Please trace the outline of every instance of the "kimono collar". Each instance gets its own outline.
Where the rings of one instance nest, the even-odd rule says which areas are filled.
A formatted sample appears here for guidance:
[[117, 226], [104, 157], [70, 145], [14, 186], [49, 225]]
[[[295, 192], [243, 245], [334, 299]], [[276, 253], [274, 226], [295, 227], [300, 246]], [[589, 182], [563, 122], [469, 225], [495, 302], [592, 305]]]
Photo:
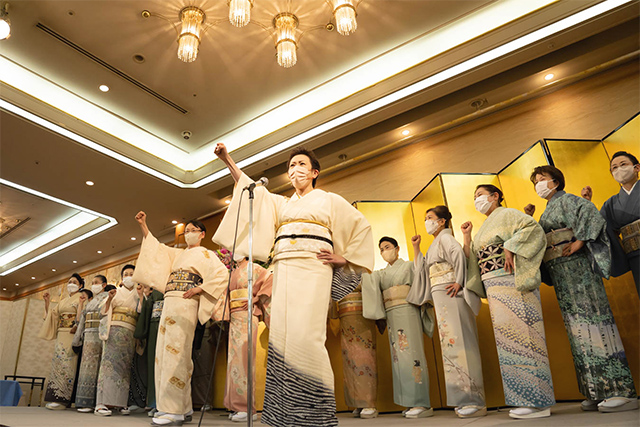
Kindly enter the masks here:
[[628, 191], [623, 187], [621, 186], [620, 194], [624, 193], [623, 192], [629, 196], [632, 194], [638, 185], [638, 181], [636, 181], [633, 186], [631, 190], [629, 191]]
[[393, 265], [392, 265], [388, 263], [387, 264], [386, 268], [394, 268], [398, 266], [404, 264], [402, 263], [407, 262], [401, 258], [398, 258], [394, 263]]
[[296, 191], [290, 198], [291, 201], [296, 201], [308, 196], [314, 193], [315, 192], [319, 191], [319, 189], [315, 188], [310, 192], [306, 194], [306, 195], [301, 198]]
[[453, 235], [451, 228], [444, 228], [438, 235], [434, 240], [434, 241], [440, 239], [441, 236], [445, 234]]
[[561, 197], [567, 193], [563, 190], [560, 190], [555, 193], [547, 203], [550, 203], [556, 199]]

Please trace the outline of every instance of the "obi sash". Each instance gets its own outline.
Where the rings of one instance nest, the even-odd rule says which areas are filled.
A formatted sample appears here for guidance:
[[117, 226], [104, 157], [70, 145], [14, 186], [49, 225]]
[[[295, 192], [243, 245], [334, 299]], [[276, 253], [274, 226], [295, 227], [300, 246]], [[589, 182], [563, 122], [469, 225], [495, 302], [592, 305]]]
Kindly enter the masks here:
[[230, 290], [230, 310], [241, 308], [248, 306], [248, 289], [243, 289]]
[[623, 249], [626, 254], [628, 254], [637, 250], [640, 249], [640, 219], [626, 225], [621, 228], [622, 244]]
[[98, 312], [87, 312], [85, 318], [85, 330], [87, 330], [93, 328], [98, 328], [100, 323], [100, 313]]
[[566, 228], [553, 230], [547, 234], [546, 232], [547, 245], [543, 260], [545, 263], [557, 258], [562, 257], [563, 248], [576, 240], [572, 229]]
[[59, 319], [58, 324], [58, 328], [72, 328], [76, 319], [76, 314], [68, 313], [61, 313]]
[[162, 311], [163, 310], [164, 300], [154, 301], [152, 308], [151, 317], [152, 322], [153, 321], [159, 321], [161, 317]]
[[197, 274], [182, 270], [178, 270], [180, 271], [172, 272], [165, 289], [165, 293], [172, 291], [181, 291], [185, 292], [199, 285], [203, 282], [203, 279]]
[[317, 222], [300, 220], [296, 221], [287, 222], [280, 225], [276, 233], [274, 253], [279, 254], [287, 252], [295, 252], [299, 251], [319, 253], [322, 248], [333, 253], [333, 243], [331, 237], [331, 232], [327, 226]]
[[383, 301], [386, 311], [394, 307], [402, 305], [407, 305], [408, 303], [406, 299], [409, 293], [411, 286], [409, 285], [397, 285], [389, 288], [383, 291]]
[[455, 283], [456, 279], [455, 274], [453, 267], [450, 263], [446, 262], [433, 263], [429, 268], [429, 276], [432, 287], [433, 286], [442, 284]]
[[505, 264], [505, 259], [504, 248], [502, 243], [483, 246], [478, 252], [477, 256], [480, 269], [481, 279], [485, 280], [509, 274], [504, 270]]
[[122, 307], [117, 307], [113, 309], [111, 320], [116, 321], [127, 323], [132, 325], [135, 327], [136, 325], [138, 314], [136, 310], [128, 308]]
[[363, 305], [362, 300], [362, 292], [353, 292], [348, 295], [338, 302], [338, 311], [339, 317], [354, 314], [362, 314]]

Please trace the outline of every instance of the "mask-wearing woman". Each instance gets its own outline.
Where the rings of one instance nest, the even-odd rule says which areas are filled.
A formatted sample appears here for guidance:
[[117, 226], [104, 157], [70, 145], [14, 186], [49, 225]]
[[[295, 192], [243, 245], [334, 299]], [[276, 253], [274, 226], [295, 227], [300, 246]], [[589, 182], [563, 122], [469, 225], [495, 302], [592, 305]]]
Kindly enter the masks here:
[[45, 408], [54, 410], [63, 409], [70, 405], [75, 385], [75, 381], [78, 362], [78, 355], [72, 350], [74, 335], [70, 332], [76, 322], [80, 295], [78, 291], [83, 287], [84, 281], [79, 274], [74, 273], [70, 278], [62, 291], [59, 304], [50, 309], [51, 298], [49, 292], [44, 293], [45, 310], [44, 323], [37, 337], [47, 340], [56, 340], [50, 375], [44, 400], [48, 402]]
[[464, 251], [468, 259], [467, 287], [474, 290], [484, 288], [490, 309], [501, 371], [506, 405], [516, 407], [509, 412], [511, 418], [537, 418], [551, 416], [550, 408], [555, 402], [544, 329], [539, 289], [541, 282], [540, 267], [546, 244], [544, 232], [538, 223], [528, 215], [514, 209], [501, 207], [503, 196], [501, 190], [491, 184], [477, 186], [474, 195], [476, 209], [487, 217], [472, 241], [471, 236], [472, 222], [463, 223], [461, 229], [464, 236]]
[[[331, 298], [339, 300], [354, 290], [360, 281], [360, 274], [373, 268], [373, 244], [370, 227], [363, 215], [341, 197], [315, 188], [321, 166], [312, 151], [297, 149], [290, 154], [288, 165], [288, 176], [296, 194], [289, 198], [270, 193], [263, 187], [255, 188], [254, 256], [260, 260], [266, 260], [274, 246], [274, 277], [264, 405], [261, 422], [274, 426], [336, 426], [334, 380], [328, 353], [325, 347], [327, 310]], [[216, 154], [228, 167], [236, 183], [231, 203], [213, 240], [222, 247], [233, 247], [237, 213], [242, 199], [236, 256], [248, 256], [248, 194], [242, 190], [254, 182], [236, 166], [223, 143], [217, 145]]]
[[386, 319], [392, 363], [394, 403], [407, 408], [402, 414], [408, 418], [421, 418], [433, 416], [433, 410], [430, 405], [429, 386], [429, 379], [423, 342], [423, 332], [431, 336], [433, 332], [433, 323], [427, 312], [423, 312], [423, 307], [406, 302], [414, 280], [414, 269], [412, 263], [399, 258], [399, 247], [397, 241], [390, 237], [382, 237], [379, 242], [380, 255], [388, 263], [385, 268], [363, 276], [363, 317], [375, 320]]
[[129, 415], [128, 403], [131, 372], [131, 366], [135, 349], [135, 344], [133, 335], [135, 328], [138, 314], [136, 309], [138, 302], [138, 298], [132, 278], [135, 266], [128, 264], [121, 269], [121, 285], [109, 291], [105, 302], [102, 306], [100, 312], [99, 336], [103, 343], [100, 369], [98, 377], [95, 414], [103, 416], [110, 416], [112, 412], [110, 408], [119, 408], [123, 415]]
[[145, 212], [139, 212], [136, 216], [144, 237], [133, 280], [163, 292], [165, 296], [158, 328], [154, 371], [155, 377], [155, 392], [157, 411], [153, 418], [152, 425], [161, 426], [176, 426], [192, 419], [191, 379], [193, 372], [192, 350], [197, 322], [203, 325], [213, 316], [216, 304], [223, 298], [227, 283], [227, 269], [213, 252], [201, 246], [201, 242], [207, 230], [202, 222], [193, 220], [186, 223], [184, 234], [187, 249], [172, 248], [162, 244], [151, 234], [147, 226]]
[[[447, 405], [455, 407], [456, 414], [462, 418], [478, 417], [486, 415], [485, 397], [481, 362], [475, 316], [478, 314], [481, 302], [479, 295], [466, 287], [466, 279], [467, 261], [462, 247], [453, 236], [450, 226], [452, 216], [447, 206], [437, 206], [426, 211], [425, 220], [426, 232], [435, 237], [424, 257], [420, 250], [421, 235], [417, 235], [412, 238], [414, 252], [415, 280], [406, 301], [418, 305], [433, 304], [436, 314], [440, 339], [446, 386]], [[485, 293], [477, 290], [481, 296]]]
[[[610, 306], [602, 278], [609, 278], [610, 264], [610, 243], [606, 233], [606, 222], [593, 203], [564, 191], [565, 183], [564, 176], [560, 170], [552, 166], [544, 165], [535, 168], [530, 177], [538, 195], [548, 202], [539, 222], [546, 233], [547, 247], [544, 258], [544, 266], [549, 274], [550, 284], [554, 287], [569, 338], [580, 391], [587, 399], [582, 402], [582, 409], [587, 411], [616, 412], [638, 408], [634, 384], [617, 327]], [[527, 210], [532, 213], [532, 205]]]
[[96, 394], [97, 381], [102, 353], [103, 344], [98, 335], [98, 328], [100, 321], [100, 310], [108, 295], [104, 290], [108, 280], [102, 275], [96, 275], [92, 280], [91, 290], [93, 295], [92, 299], [85, 307], [80, 316], [73, 342], [74, 347], [83, 346], [82, 359], [80, 364], [75, 404], [78, 412], [88, 413], [94, 411]]

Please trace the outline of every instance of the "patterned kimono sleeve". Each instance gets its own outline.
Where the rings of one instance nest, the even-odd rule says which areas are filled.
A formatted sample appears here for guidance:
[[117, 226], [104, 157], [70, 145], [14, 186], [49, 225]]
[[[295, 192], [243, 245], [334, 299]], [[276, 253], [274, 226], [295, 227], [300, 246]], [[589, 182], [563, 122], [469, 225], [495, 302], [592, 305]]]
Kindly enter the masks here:
[[374, 320], [382, 319], [386, 319], [386, 314], [380, 285], [381, 279], [381, 275], [380, 271], [375, 271], [371, 274], [366, 273], [362, 275], [362, 289], [363, 311], [363, 317]]
[[163, 293], [169, 276], [170, 275], [173, 262], [178, 255], [184, 250], [182, 249], [172, 248], [162, 244], [149, 232], [147, 236], [143, 239], [139, 256], [137, 260], [133, 278], [134, 282], [153, 287]]
[[[85, 306], [77, 322], [77, 327], [72, 343], [72, 347], [79, 347], [83, 345], [84, 338], [85, 324], [86, 312], [87, 310]], [[88, 301], [87, 304], [88, 306]]]
[[219, 302], [224, 300], [228, 282], [229, 272], [227, 268], [212, 251], [204, 251], [205, 263], [201, 268], [203, 282], [199, 286], [203, 291], [200, 295], [198, 318], [201, 324], [205, 325], [210, 318], [214, 315], [215, 309]]

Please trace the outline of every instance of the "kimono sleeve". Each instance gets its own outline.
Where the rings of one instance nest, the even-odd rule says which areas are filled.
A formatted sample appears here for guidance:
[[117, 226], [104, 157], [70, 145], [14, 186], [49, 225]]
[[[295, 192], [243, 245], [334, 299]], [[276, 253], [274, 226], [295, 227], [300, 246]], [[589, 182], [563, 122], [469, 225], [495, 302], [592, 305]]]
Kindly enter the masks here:
[[182, 249], [172, 248], [160, 243], [150, 232], [142, 241], [141, 250], [136, 265], [132, 281], [145, 285], [153, 287], [163, 293], [169, 276], [170, 275], [173, 262], [178, 255], [182, 252]]
[[85, 329], [86, 307], [82, 312], [77, 323], [77, 327], [72, 343], [72, 347], [81, 347], [83, 344], [84, 333]]
[[254, 315], [261, 317], [264, 321], [265, 316], [265, 312], [270, 303], [271, 299], [273, 282], [273, 276], [269, 271], [254, 263], [254, 276], [255, 280], [254, 287]]
[[371, 273], [366, 273], [362, 275], [362, 289], [363, 311], [363, 317], [374, 320], [383, 319], [387, 318], [383, 300], [381, 288], [380, 289], [381, 274], [378, 270]]
[[143, 339], [147, 339], [149, 335], [149, 329], [152, 310], [154, 302], [150, 294], [149, 296], [142, 304], [141, 310], [138, 316], [134, 333], [134, 338], [142, 340]]
[[203, 253], [206, 260], [202, 273], [203, 282], [199, 286], [203, 291], [200, 295], [198, 318], [201, 324], [205, 324], [212, 317], [216, 303], [222, 298], [227, 287], [229, 271], [213, 252], [208, 250]]
[[475, 249], [472, 242], [470, 250], [470, 254], [467, 260], [467, 273], [465, 287], [465, 291], [471, 291], [477, 295], [482, 298], [486, 298], [486, 294], [481, 278], [480, 269], [478, 264], [478, 260]]
[[628, 258], [622, 247], [619, 235], [619, 230], [616, 230], [613, 225], [613, 207], [612, 198], [609, 198], [604, 204], [600, 212], [607, 224], [606, 228], [606, 232], [609, 238], [611, 251], [611, 266], [610, 275], [614, 277], [618, 277], [631, 270], [628, 260]]
[[[237, 228], [238, 232], [236, 246], [234, 254], [240, 257], [248, 257], [249, 253], [248, 245], [249, 227], [249, 194], [242, 189], [254, 182], [246, 174], [242, 173], [241, 177], [235, 185], [232, 200], [217, 230], [212, 239], [214, 243], [230, 250], [233, 248], [236, 225], [236, 220], [238, 220]], [[254, 191], [254, 203], [253, 248], [254, 258], [263, 261], [267, 260], [274, 242], [278, 215], [278, 209], [286, 202], [283, 196], [271, 194], [265, 187], [256, 187]]]
[[426, 267], [426, 260], [423, 254], [420, 252], [413, 261], [414, 274], [413, 279], [409, 293], [407, 296], [406, 301], [417, 306], [422, 306], [432, 300], [430, 279]]
[[442, 256], [447, 262], [453, 266], [456, 279], [456, 283], [464, 287], [465, 286], [467, 269], [466, 260], [462, 246], [458, 243], [452, 235], [446, 234], [440, 239], [440, 243], [442, 250]]
[[59, 303], [54, 307], [49, 309], [45, 317], [44, 322], [39, 332], [38, 337], [42, 339], [49, 340], [55, 340], [57, 337], [57, 331], [59, 319], [59, 306], [63, 300], [62, 298]]
[[355, 273], [369, 273], [373, 271], [374, 263], [374, 244], [370, 225], [362, 213], [349, 204], [346, 200], [335, 194], [329, 193], [332, 198], [331, 227], [334, 250], [335, 253], [345, 258]]

